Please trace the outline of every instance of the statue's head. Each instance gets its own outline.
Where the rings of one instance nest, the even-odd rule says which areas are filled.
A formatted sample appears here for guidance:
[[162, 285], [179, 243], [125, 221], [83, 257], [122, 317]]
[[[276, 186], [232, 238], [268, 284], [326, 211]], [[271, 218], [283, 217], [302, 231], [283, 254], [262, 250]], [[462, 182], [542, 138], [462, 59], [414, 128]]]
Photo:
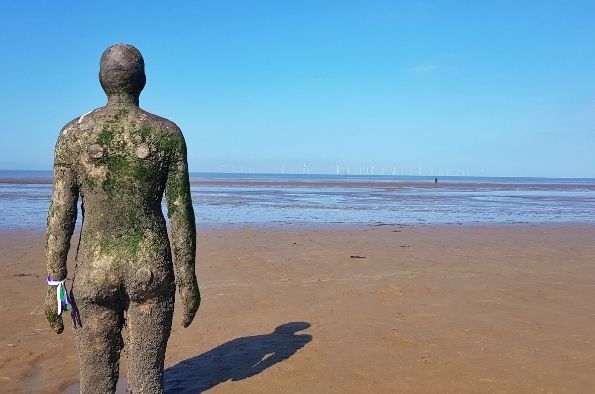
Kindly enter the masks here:
[[99, 80], [103, 89], [108, 97], [114, 95], [131, 95], [138, 98], [146, 82], [146, 78], [144, 70], [144, 60], [139, 50], [132, 45], [124, 44], [117, 44], [111, 46], [104, 51], [101, 57], [100, 62]]
[[274, 332], [277, 334], [288, 335], [294, 335], [296, 332], [304, 330], [310, 327], [310, 323], [306, 322], [289, 322], [291, 323], [286, 323], [276, 327]]

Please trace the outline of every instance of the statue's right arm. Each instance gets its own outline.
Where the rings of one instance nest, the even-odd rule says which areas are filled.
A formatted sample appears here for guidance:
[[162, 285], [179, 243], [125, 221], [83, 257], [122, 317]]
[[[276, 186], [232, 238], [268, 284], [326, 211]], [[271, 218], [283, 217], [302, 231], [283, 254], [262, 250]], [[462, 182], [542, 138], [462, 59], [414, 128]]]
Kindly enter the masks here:
[[[79, 191], [78, 181], [73, 166], [73, 154], [67, 130], [65, 129], [60, 133], [54, 152], [54, 168], [53, 189], [48, 213], [45, 254], [48, 276], [52, 276], [55, 280], [60, 281], [66, 278], [67, 274], [66, 262], [71, 240], [77, 217], [77, 206]], [[49, 286], [45, 304], [45, 314], [51, 326], [57, 333], [61, 333], [63, 329], [62, 319], [57, 312], [56, 286]]]

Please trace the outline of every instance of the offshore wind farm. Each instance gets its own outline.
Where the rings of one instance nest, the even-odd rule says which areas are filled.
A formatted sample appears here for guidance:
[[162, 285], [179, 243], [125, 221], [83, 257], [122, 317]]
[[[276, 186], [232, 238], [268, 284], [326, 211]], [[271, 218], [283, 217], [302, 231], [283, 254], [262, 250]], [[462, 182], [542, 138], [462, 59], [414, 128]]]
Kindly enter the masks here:
[[408, 166], [403, 166], [395, 164], [391, 166], [379, 166], [371, 164], [357, 165], [345, 165], [338, 162], [334, 168], [327, 165], [318, 165], [314, 166], [305, 161], [301, 168], [294, 166], [292, 167], [282, 163], [279, 167], [261, 168], [255, 168], [248, 166], [243, 166], [232, 164], [219, 164], [217, 172], [224, 173], [268, 173], [272, 174], [277, 173], [286, 174], [316, 174], [320, 175], [325, 174], [348, 175], [363, 175], [424, 176], [486, 176], [486, 172], [484, 168], [474, 171], [467, 168], [434, 167]]

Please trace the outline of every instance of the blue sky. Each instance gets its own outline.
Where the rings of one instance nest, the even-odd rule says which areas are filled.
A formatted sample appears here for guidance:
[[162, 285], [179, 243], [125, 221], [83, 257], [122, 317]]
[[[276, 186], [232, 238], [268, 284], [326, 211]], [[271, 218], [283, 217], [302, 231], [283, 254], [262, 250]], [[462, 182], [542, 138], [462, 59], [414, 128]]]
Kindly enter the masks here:
[[103, 49], [116, 42], [126, 42], [138, 46], [145, 58], [148, 83], [141, 97], [141, 107], [175, 121], [183, 129], [188, 143], [190, 171], [282, 171], [301, 173], [305, 162], [312, 172], [333, 173], [338, 162], [341, 169], [356, 173], [366, 167], [385, 172], [441, 173], [461, 171], [476, 175], [506, 176], [595, 177], [595, 1], [283, 1], [216, 1], [185, 2], [111, 1], [95, 2], [38, 1], [2, 2], [0, 13], [0, 101], [1, 115], [0, 169], [51, 169], [53, 147], [58, 131], [67, 121], [106, 102], [97, 80], [98, 62]]

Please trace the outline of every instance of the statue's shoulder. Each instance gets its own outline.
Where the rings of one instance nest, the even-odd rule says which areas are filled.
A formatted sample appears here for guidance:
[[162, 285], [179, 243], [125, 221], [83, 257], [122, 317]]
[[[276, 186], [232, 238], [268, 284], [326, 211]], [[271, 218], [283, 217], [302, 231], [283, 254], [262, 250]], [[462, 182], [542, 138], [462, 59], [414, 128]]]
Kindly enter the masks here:
[[151, 113], [142, 109], [139, 109], [141, 118], [142, 118], [142, 123], [153, 128], [157, 133], [170, 134], [173, 136], [182, 136], [182, 133], [179, 127], [172, 121], [168, 119]]
[[54, 160], [55, 164], [70, 163], [78, 150], [79, 143], [81, 136], [81, 125], [85, 117], [94, 112], [95, 111], [90, 111], [73, 119], [64, 125], [58, 135], [54, 150], [55, 159]]
[[139, 108], [139, 115], [141, 126], [141, 133], [152, 133], [160, 149], [165, 151], [172, 157], [181, 159], [185, 155], [186, 147], [184, 137], [180, 128], [172, 121], [166, 118], [153, 114]]
[[81, 115], [76, 117], [64, 125], [60, 132], [60, 136], [67, 136], [71, 135], [80, 130], [88, 128], [89, 123], [94, 123], [95, 119], [95, 115], [99, 114], [104, 107], [101, 107], [87, 112]]
[[146, 124], [150, 125], [155, 128], [155, 129], [164, 133], [172, 133], [176, 134], [181, 133], [180, 129], [177, 124], [168, 119], [158, 115], [153, 114], [143, 109], [140, 109], [141, 116], [143, 117]]
[[66, 148], [73, 143], [74, 139], [78, 137], [79, 126], [79, 122], [80, 116], [73, 119], [64, 125], [61, 129], [58, 135], [57, 141], [57, 145], [62, 146]]

